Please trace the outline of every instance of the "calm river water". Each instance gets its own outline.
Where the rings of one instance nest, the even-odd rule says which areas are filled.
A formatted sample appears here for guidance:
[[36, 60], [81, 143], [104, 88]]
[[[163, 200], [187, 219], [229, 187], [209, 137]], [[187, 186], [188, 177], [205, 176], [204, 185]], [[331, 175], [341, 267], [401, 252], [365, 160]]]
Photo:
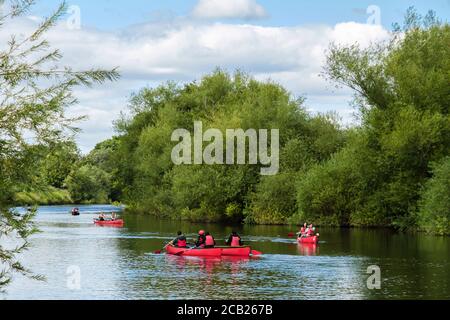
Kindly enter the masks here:
[[[333, 229], [320, 229], [321, 241], [318, 246], [298, 245], [295, 240], [288, 237], [288, 233], [298, 231], [289, 226], [229, 226], [214, 224], [207, 225], [162, 221], [148, 216], [124, 215], [125, 228], [98, 227], [91, 222], [98, 212], [118, 209], [108, 206], [82, 206], [80, 217], [73, 217], [68, 213], [71, 207], [64, 206], [40, 207], [37, 219], [41, 233], [32, 236], [32, 248], [22, 256], [23, 263], [35, 272], [46, 277], [46, 282], [41, 282], [17, 276], [4, 294], [0, 292], [0, 299], [158, 299], [399, 299], [450, 299], [450, 238], [398, 234], [385, 230]], [[209, 259], [170, 256], [152, 253], [171, 240], [178, 230], [182, 230], [192, 239], [200, 228], [210, 231], [220, 243], [235, 228], [249, 245], [265, 254], [261, 258]], [[381, 289], [370, 290], [367, 286], [369, 266], [379, 266], [381, 273]]]

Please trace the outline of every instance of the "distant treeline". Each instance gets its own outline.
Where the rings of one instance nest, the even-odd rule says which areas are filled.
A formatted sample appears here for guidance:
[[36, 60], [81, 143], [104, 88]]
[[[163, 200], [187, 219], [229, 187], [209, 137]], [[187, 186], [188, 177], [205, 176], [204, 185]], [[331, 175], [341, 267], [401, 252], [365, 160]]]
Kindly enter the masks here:
[[[182, 86], [169, 82], [157, 88], [143, 88], [130, 99], [131, 115], [116, 122], [117, 136], [101, 143], [87, 157], [80, 157], [74, 145], [59, 145], [42, 163], [41, 177], [54, 187], [67, 189], [74, 201], [122, 201], [134, 210], [167, 218], [201, 221], [230, 221], [261, 224], [278, 224], [312, 222], [316, 224], [342, 226], [389, 226], [404, 230], [424, 230], [438, 234], [450, 234], [450, 119], [448, 114], [450, 99], [450, 26], [437, 21], [432, 12], [422, 19], [412, 9], [407, 15], [405, 26], [396, 28], [390, 41], [375, 44], [368, 48], [331, 46], [323, 74], [333, 83], [353, 88], [355, 110], [359, 117], [359, 123], [351, 128], [343, 128], [334, 114], [314, 115], [306, 111], [303, 98], [295, 98], [277, 83], [258, 81], [240, 71], [231, 75], [219, 69], [197, 81]], [[182, 127], [193, 132], [194, 121], [202, 121], [205, 128], [218, 128], [225, 134], [225, 129], [280, 129], [280, 173], [273, 176], [260, 176], [260, 165], [187, 165], [175, 166], [171, 160], [171, 152], [176, 143], [171, 141], [172, 132]]]

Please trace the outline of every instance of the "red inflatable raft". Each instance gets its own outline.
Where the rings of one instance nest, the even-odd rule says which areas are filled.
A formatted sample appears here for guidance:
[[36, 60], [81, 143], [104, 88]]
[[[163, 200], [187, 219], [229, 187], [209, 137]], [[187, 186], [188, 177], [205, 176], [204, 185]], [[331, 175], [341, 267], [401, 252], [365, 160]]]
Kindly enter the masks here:
[[94, 219], [94, 223], [97, 225], [106, 226], [122, 226], [124, 225], [124, 221], [122, 219], [110, 220], [103, 220], [103, 221], [96, 219]]
[[251, 247], [249, 246], [243, 246], [241, 247], [217, 247], [220, 248], [222, 251], [222, 256], [235, 256], [248, 257], [251, 255], [252, 251]]
[[244, 257], [257, 256], [262, 254], [262, 253], [252, 249], [250, 246], [234, 247], [226, 247], [204, 248], [179, 248], [169, 245], [166, 249], [167, 254], [189, 256], [219, 257], [221, 256], [228, 257]]
[[311, 237], [302, 237], [298, 238], [298, 242], [302, 244], [317, 244], [319, 241], [319, 237], [317, 236], [313, 236]]
[[166, 247], [166, 250], [167, 254], [183, 256], [192, 256], [213, 257], [220, 257], [222, 254], [222, 249], [218, 248], [178, 248], [170, 245]]

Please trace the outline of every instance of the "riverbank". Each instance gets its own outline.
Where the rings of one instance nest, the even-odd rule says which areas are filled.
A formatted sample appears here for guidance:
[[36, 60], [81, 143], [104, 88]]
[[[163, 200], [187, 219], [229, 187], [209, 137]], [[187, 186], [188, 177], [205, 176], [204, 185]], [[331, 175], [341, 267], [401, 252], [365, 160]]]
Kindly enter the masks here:
[[[81, 205], [91, 205], [97, 203], [94, 201], [84, 201], [76, 203], [72, 199], [68, 190], [51, 187], [46, 187], [48, 188], [37, 190], [17, 192], [14, 196], [13, 203], [14, 206], [22, 206], [39, 205], [43, 206], [58, 205], [70, 205], [74, 206]], [[111, 202], [108, 204], [115, 206], [120, 206], [124, 208], [126, 206], [118, 202]]]
[[[221, 223], [238, 225], [269, 226], [290, 226], [293, 228], [303, 225], [304, 222], [311, 223], [320, 228], [324, 227], [341, 229], [380, 230], [387, 229], [408, 234], [422, 234], [447, 237], [450, 235], [440, 232], [433, 232], [428, 229], [422, 229], [412, 226], [408, 228], [400, 228], [392, 224], [379, 225], [340, 225], [336, 220], [330, 219], [322, 219], [311, 221], [303, 221], [298, 214], [293, 214], [288, 218], [283, 221], [280, 220], [272, 223], [261, 223], [249, 222], [245, 220], [239, 221], [233, 221], [225, 219], [223, 215], [215, 215], [216, 219], [210, 217], [191, 219], [187, 216], [180, 213], [172, 212], [172, 214], [157, 213], [153, 213], [149, 210], [126, 205], [119, 202], [112, 202], [108, 204], [117, 207], [121, 207], [125, 213], [138, 216], [138, 215], [149, 216], [162, 221], [173, 222], [202, 223], [206, 224], [215, 223]], [[80, 203], [76, 203], [72, 200], [68, 191], [50, 187], [45, 190], [16, 193], [14, 200], [14, 205], [18, 206], [41, 205], [45, 206], [58, 205], [68, 205], [72, 206], [91, 205], [95, 203], [87, 201]]]
[[306, 222], [308, 223], [313, 223], [316, 227], [323, 228], [323, 227], [347, 230], [349, 229], [364, 230], [389, 230], [395, 232], [412, 235], [417, 234], [435, 236], [449, 237], [450, 234], [442, 233], [440, 229], [433, 233], [433, 230], [412, 226], [405, 228], [400, 227], [393, 223], [380, 224], [374, 225], [340, 224], [334, 219], [316, 219], [318, 220], [303, 219], [297, 214], [293, 214], [288, 218], [284, 219], [284, 221], [279, 220], [271, 223], [257, 223], [253, 221], [250, 222], [245, 220], [237, 221], [228, 220], [222, 215], [217, 214], [213, 217], [218, 217], [216, 221], [210, 217], [205, 217], [205, 219], [199, 219], [199, 217], [192, 219], [188, 216], [176, 212], [166, 213], [151, 213], [151, 210], [147, 210], [142, 208], [137, 208], [133, 206], [124, 206], [123, 204], [124, 212], [130, 215], [141, 216], [148, 216], [159, 220], [168, 222], [215, 224], [219, 223], [235, 225], [270, 227], [269, 226], [291, 227], [295, 231], [294, 229], [301, 226]]
[[68, 191], [67, 190], [59, 189], [53, 187], [49, 187], [43, 190], [38, 190], [17, 192], [14, 196], [14, 205], [18, 206], [39, 205], [65, 205], [72, 204], [73, 202]]

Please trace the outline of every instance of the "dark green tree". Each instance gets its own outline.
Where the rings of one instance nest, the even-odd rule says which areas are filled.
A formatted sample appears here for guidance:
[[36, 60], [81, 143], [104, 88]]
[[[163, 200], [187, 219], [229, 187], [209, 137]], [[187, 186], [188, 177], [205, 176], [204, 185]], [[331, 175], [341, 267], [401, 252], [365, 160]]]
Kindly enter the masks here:
[[428, 180], [422, 193], [420, 202], [419, 203], [419, 211], [418, 216], [419, 224], [419, 228], [435, 234], [446, 235], [450, 235], [450, 157], [445, 157], [441, 161], [432, 164], [433, 176], [430, 180]]
[[68, 176], [65, 181], [65, 185], [69, 192], [72, 199], [75, 203], [107, 203], [109, 199], [110, 189], [110, 183], [111, 179], [109, 174], [100, 168], [95, 166], [87, 165], [83, 165], [83, 166], [75, 168]]
[[64, 181], [80, 158], [79, 150], [74, 142], [67, 141], [65, 142], [50, 146], [50, 148], [45, 150], [45, 154], [41, 162], [41, 172], [44, 184], [59, 188], [64, 188]]

